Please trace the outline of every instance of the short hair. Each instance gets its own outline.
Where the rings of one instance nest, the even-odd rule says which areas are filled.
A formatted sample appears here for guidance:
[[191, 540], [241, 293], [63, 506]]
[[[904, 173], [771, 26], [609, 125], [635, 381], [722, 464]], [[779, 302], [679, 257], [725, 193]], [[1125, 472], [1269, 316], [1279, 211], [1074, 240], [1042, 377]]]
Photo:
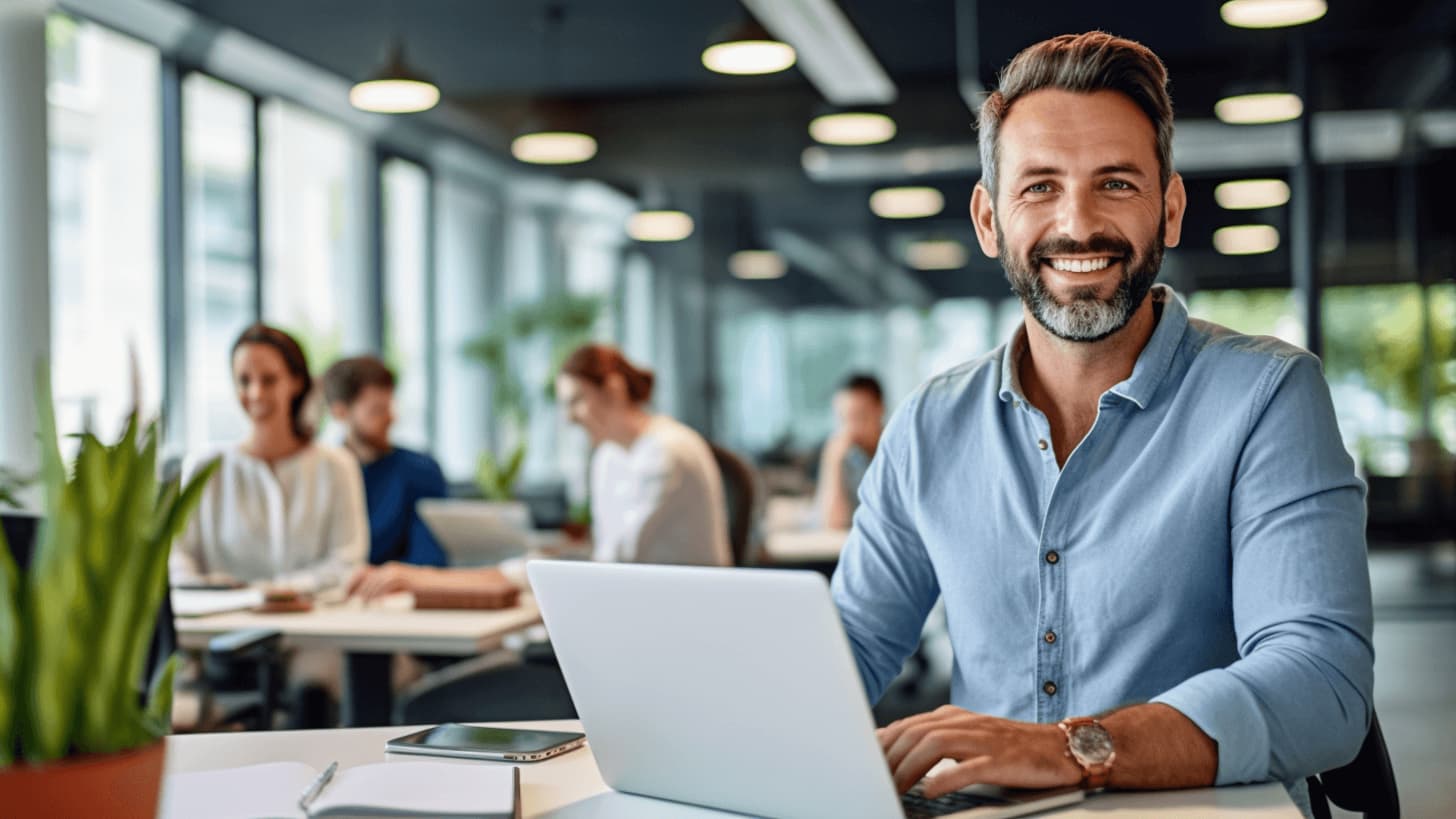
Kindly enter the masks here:
[[617, 348], [603, 344], [585, 344], [570, 354], [560, 367], [560, 374], [579, 378], [598, 387], [604, 386], [608, 376], [614, 373], [622, 377], [626, 385], [629, 400], [635, 404], [643, 404], [651, 399], [655, 378], [653, 371], [632, 364]]
[[1112, 90], [1128, 96], [1148, 117], [1155, 131], [1155, 147], [1159, 162], [1161, 188], [1165, 190], [1172, 175], [1173, 105], [1167, 90], [1168, 75], [1163, 62], [1149, 49], [1140, 43], [1099, 31], [1062, 35], [1032, 45], [1017, 54], [998, 76], [998, 88], [984, 100], [979, 113], [979, 147], [982, 183], [992, 195], [996, 194], [999, 128], [1018, 98], [1048, 88], [1080, 93]]
[[351, 406], [366, 388], [373, 386], [393, 390], [397, 384], [395, 374], [378, 358], [369, 354], [342, 359], [334, 363], [322, 376], [322, 384], [326, 400], [329, 404], [340, 403]]
[[290, 416], [293, 432], [300, 440], [307, 441], [313, 437], [313, 430], [306, 416], [306, 404], [313, 387], [313, 382], [304, 352], [296, 340], [283, 330], [261, 323], [256, 323], [243, 330], [231, 348], [230, 359], [235, 358], [239, 349], [246, 345], [255, 344], [267, 346], [277, 351], [283, 359], [286, 367], [291, 374], [301, 380], [302, 387], [298, 395], [293, 398], [290, 405]]
[[856, 391], [863, 392], [873, 397], [878, 403], [883, 404], [883, 391], [880, 383], [877, 378], [872, 375], [864, 373], [855, 373], [846, 378], [841, 384], [839, 391]]

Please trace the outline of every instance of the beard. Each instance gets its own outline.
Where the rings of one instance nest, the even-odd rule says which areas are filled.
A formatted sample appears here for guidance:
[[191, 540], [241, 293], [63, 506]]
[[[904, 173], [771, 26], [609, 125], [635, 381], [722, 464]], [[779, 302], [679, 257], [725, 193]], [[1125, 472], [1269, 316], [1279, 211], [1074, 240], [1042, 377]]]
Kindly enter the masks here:
[[[1089, 343], [1102, 340], [1123, 328], [1148, 294], [1160, 270], [1164, 249], [1163, 239], [1166, 217], [1162, 217], [1153, 239], [1135, 253], [1132, 245], [1124, 239], [1096, 233], [1083, 243], [1065, 237], [1046, 239], [1034, 246], [1023, 259], [1009, 252], [998, 218], [995, 222], [1001, 262], [1013, 291], [1020, 297], [1038, 323], [1051, 334], [1066, 341]], [[1048, 289], [1041, 273], [1041, 264], [1050, 256], [1102, 253], [1124, 263], [1125, 271], [1113, 294], [1104, 300], [1093, 286], [1072, 288], [1068, 302], [1059, 301]]]

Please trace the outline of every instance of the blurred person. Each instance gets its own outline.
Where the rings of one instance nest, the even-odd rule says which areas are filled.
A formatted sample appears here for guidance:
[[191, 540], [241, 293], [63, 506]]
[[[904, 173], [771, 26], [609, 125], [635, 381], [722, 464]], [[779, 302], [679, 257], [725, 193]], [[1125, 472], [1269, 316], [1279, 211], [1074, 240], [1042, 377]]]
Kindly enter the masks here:
[[419, 565], [442, 566], [449, 562], [445, 553], [415, 509], [420, 499], [448, 497], [446, 481], [438, 462], [432, 456], [393, 445], [388, 434], [394, 421], [395, 374], [375, 356], [360, 356], [339, 360], [326, 371], [321, 380], [330, 413], [344, 428], [344, 447], [356, 457], [362, 470], [371, 541], [368, 562], [375, 565], [393, 561]]
[[846, 379], [834, 395], [832, 404], [837, 428], [827, 441], [821, 454], [816, 505], [824, 529], [848, 529], [857, 506], [859, 487], [875, 453], [883, 429], [884, 413], [883, 391], [877, 378], [866, 374], [855, 374]]
[[1187, 193], [1172, 163], [1173, 112], [1163, 62], [1143, 45], [1101, 32], [1056, 37], [1024, 49], [1008, 64], [980, 111], [981, 179], [974, 189], [970, 212], [982, 252], [1000, 260], [1026, 318], [1008, 344], [926, 381], [898, 410], [882, 438], [831, 587], [868, 696], [876, 701], [918, 643], [928, 612], [944, 599], [954, 660], [950, 705], [882, 727], [878, 735], [898, 789], [907, 790], [944, 758], [955, 763], [924, 783], [931, 798], [973, 783], [1026, 787], [1179, 788], [1279, 780], [1309, 813], [1304, 778], [1348, 763], [1362, 746], [1372, 716], [1372, 617], [1365, 537], [1364, 490], [1341, 440], [1319, 359], [1294, 346], [1192, 319], [1171, 288], [1154, 284], [1165, 248], [1179, 243]]
[[[557, 399], [570, 421], [582, 427], [596, 445], [591, 461], [592, 559], [599, 561], [728, 566], [732, 564], [721, 475], [706, 440], [686, 425], [648, 408], [654, 384], [654, 373], [632, 364], [614, 347], [589, 343], [573, 352], [562, 365], [556, 380]], [[497, 568], [437, 569], [393, 563], [359, 571], [350, 583], [351, 593], [367, 598], [402, 590], [459, 598], [471, 588], [479, 589], [481, 605], [512, 598], [513, 591], [527, 586], [523, 560], [511, 560]]]
[[366, 557], [368, 530], [360, 471], [350, 454], [316, 443], [305, 413], [312, 382], [303, 350], [286, 332], [257, 323], [243, 331], [231, 349], [231, 369], [239, 405], [248, 418], [249, 432], [245, 440], [187, 458], [182, 469], [188, 478], [202, 465], [217, 457], [221, 465], [204, 490], [198, 508], [168, 559], [172, 584], [180, 586], [223, 581], [264, 584], [307, 593], [342, 584]]

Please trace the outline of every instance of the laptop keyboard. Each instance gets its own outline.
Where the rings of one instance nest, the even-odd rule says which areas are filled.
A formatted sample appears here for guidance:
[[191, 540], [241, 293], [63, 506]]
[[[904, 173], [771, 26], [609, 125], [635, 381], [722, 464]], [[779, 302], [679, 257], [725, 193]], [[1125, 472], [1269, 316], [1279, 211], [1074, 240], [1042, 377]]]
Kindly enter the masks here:
[[977, 807], [1009, 804], [1007, 800], [971, 793], [955, 792], [933, 799], [928, 799], [913, 790], [902, 796], [902, 804], [907, 819], [930, 819]]

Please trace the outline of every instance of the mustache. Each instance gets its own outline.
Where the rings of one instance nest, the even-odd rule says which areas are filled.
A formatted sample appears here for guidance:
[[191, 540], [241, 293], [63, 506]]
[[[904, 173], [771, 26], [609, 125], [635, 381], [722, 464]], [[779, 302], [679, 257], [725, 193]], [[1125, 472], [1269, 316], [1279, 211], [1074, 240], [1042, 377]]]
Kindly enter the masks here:
[[1084, 241], [1078, 241], [1068, 237], [1052, 237], [1037, 243], [1031, 250], [1029, 255], [1034, 262], [1039, 263], [1050, 256], [1067, 255], [1085, 255], [1097, 253], [1121, 257], [1130, 257], [1133, 253], [1133, 247], [1127, 240], [1103, 234], [1094, 234]]

